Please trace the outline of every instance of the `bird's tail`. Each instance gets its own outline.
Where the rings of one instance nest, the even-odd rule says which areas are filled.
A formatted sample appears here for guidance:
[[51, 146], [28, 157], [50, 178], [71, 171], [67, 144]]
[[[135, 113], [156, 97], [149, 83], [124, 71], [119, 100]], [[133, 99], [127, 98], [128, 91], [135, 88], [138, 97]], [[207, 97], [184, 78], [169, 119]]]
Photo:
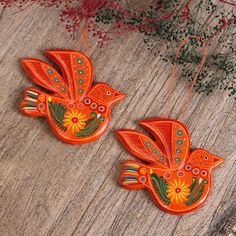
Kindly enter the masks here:
[[127, 189], [135, 189], [135, 190], [143, 188], [148, 187], [147, 175], [149, 171], [149, 169], [141, 163], [140, 162], [132, 161], [125, 161], [122, 167], [122, 172], [119, 179], [119, 182], [121, 186]]
[[24, 94], [24, 98], [20, 104], [20, 109], [23, 114], [30, 116], [45, 116], [46, 114], [46, 99], [47, 95], [41, 91], [37, 89], [33, 88], [29, 88], [27, 89], [26, 89]]

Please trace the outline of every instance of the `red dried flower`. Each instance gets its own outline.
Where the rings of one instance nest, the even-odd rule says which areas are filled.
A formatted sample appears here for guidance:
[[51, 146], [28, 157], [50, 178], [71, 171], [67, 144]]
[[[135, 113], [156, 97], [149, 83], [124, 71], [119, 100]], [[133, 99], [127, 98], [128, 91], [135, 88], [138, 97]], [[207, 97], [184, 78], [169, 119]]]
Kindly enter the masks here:
[[85, 12], [87, 13], [87, 16], [91, 17], [95, 16], [95, 15], [97, 11], [98, 10], [103, 7], [104, 7], [107, 2], [107, 0], [84, 0], [81, 6], [81, 7], [84, 11]]

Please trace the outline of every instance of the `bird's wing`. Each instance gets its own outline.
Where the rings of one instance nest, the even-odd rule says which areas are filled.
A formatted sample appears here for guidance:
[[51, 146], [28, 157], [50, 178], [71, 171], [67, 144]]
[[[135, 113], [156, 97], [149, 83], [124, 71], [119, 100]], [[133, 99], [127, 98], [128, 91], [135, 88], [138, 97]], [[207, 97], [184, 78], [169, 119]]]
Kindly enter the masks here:
[[79, 100], [83, 98], [87, 93], [90, 90], [92, 82], [93, 76], [93, 67], [91, 62], [89, 58], [82, 53], [74, 51], [66, 51], [56, 50], [54, 51], [46, 51], [46, 55], [57, 64], [62, 72], [63, 76], [63, 77], [67, 83], [70, 90], [71, 95], [73, 100]]
[[183, 164], [189, 156], [190, 146], [190, 139], [187, 128], [183, 124], [176, 120], [167, 119], [160, 118], [150, 119], [139, 122], [145, 128], [154, 136], [156, 140], [156, 144], [160, 147], [167, 156], [170, 164], [170, 168], [173, 170], [177, 170], [182, 167]]
[[133, 155], [137, 158], [144, 161], [157, 166], [161, 169], [169, 169], [170, 166], [167, 157], [155, 143], [153, 140], [144, 134], [143, 133], [132, 130], [121, 130], [116, 132], [119, 139], [126, 149]]
[[24, 69], [31, 80], [36, 84], [44, 88], [65, 99], [70, 99], [70, 95], [68, 87], [66, 83], [61, 76], [53, 67], [46, 63], [42, 61], [34, 59], [23, 59], [21, 62]]

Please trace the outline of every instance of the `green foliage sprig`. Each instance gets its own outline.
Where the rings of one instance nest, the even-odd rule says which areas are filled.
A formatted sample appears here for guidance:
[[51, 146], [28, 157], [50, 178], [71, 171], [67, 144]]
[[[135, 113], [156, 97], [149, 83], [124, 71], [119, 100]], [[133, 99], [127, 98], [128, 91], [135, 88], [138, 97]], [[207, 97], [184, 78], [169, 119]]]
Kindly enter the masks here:
[[[198, 93], [212, 94], [217, 89], [223, 89], [228, 91], [229, 96], [236, 98], [236, 41], [235, 36], [236, 22], [235, 7], [223, 4], [216, 0], [201, 0], [194, 4], [192, 1], [188, 1], [181, 10], [177, 10], [173, 15], [173, 9], [180, 9], [181, 4], [173, 0], [157, 1], [159, 4], [149, 6], [147, 10], [142, 10], [138, 12], [133, 12], [128, 9], [126, 14], [119, 7], [117, 10], [104, 7], [97, 12], [96, 17], [96, 22], [103, 24], [115, 24], [118, 29], [122, 29], [124, 32], [137, 31], [144, 35], [144, 40], [148, 49], [161, 56], [164, 61], [170, 61], [173, 63], [175, 56], [175, 49], [185, 37], [189, 35], [197, 35], [203, 37], [207, 43], [208, 51], [207, 59], [203, 70], [200, 74], [195, 87]], [[186, 79], [192, 81], [196, 72], [196, 68], [201, 60], [201, 44], [195, 40], [191, 40], [190, 44], [183, 49], [177, 63], [183, 66], [181, 77]], [[168, 53], [163, 56], [160, 49], [164, 47]], [[160, 18], [164, 15], [167, 18]]]

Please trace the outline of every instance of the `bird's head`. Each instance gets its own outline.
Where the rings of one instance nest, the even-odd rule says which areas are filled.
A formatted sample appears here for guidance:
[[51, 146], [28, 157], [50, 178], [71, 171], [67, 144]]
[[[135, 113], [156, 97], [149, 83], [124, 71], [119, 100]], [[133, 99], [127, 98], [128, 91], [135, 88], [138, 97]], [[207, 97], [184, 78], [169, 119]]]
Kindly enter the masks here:
[[224, 159], [220, 157], [214, 155], [203, 149], [198, 149], [194, 151], [190, 154], [190, 156], [189, 163], [195, 165], [200, 166], [198, 167], [203, 167], [207, 169], [211, 169], [216, 167], [224, 162]]
[[123, 99], [124, 99], [125, 95], [120, 92], [115, 90], [108, 85], [104, 83], [97, 83], [97, 84], [93, 86], [93, 87], [89, 93], [89, 95], [90, 97], [95, 99], [100, 102], [103, 103], [110, 105], [114, 103], [118, 102]]

